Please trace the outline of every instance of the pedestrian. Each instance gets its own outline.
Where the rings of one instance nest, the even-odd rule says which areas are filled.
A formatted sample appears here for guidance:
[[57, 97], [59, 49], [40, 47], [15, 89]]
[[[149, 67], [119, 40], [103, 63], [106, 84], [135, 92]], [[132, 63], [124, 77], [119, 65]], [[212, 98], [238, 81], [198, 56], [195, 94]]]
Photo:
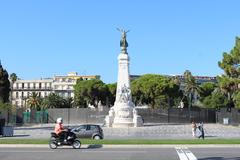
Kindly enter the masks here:
[[200, 136], [197, 138], [201, 138], [204, 139], [205, 137], [204, 133], [203, 122], [201, 122], [198, 127], [198, 128], [200, 132]]
[[196, 137], [196, 132], [197, 126], [195, 122], [193, 120], [192, 122], [192, 136], [195, 137]]

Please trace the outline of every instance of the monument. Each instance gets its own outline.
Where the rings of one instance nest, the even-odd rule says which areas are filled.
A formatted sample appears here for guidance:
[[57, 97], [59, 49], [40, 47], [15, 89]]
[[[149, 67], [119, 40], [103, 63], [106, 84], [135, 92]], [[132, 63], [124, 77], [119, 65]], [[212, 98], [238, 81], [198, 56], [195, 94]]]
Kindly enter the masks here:
[[114, 106], [110, 108], [109, 115], [105, 117], [106, 125], [109, 127], [137, 127], [142, 126], [143, 122], [141, 116], [138, 115], [133, 102], [132, 103], [132, 98], [130, 86], [129, 71], [129, 63], [130, 59], [128, 54], [127, 51], [128, 44], [126, 38], [126, 33], [129, 32], [122, 29], [118, 29], [121, 33], [121, 40], [120, 42], [121, 52], [118, 57], [118, 77], [116, 95]]

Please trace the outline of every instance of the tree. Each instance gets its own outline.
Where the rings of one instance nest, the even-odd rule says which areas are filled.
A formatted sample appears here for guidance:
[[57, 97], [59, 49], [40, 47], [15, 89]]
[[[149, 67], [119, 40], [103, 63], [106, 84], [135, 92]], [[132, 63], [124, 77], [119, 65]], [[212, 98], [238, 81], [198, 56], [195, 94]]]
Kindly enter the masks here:
[[8, 72], [4, 69], [3, 68], [1, 64], [1, 61], [0, 63], [0, 103], [4, 103], [9, 102], [10, 85], [10, 82], [8, 78]]
[[84, 80], [77, 81], [77, 83], [74, 87], [74, 92], [75, 98], [74, 96], [74, 101], [77, 106], [83, 107], [87, 107], [89, 104], [95, 106], [93, 107], [98, 107], [98, 103], [101, 101], [104, 104], [106, 104], [106, 99], [108, 91], [107, 87], [101, 80], [95, 79], [91, 79], [93, 80], [89, 80], [83, 81]]
[[198, 92], [200, 96], [200, 101], [205, 100], [203, 99], [211, 95], [213, 91], [217, 88], [217, 84], [212, 82], [207, 82], [205, 83], [204, 83], [199, 86], [199, 90], [198, 91], [200, 92]]
[[40, 107], [41, 102], [41, 98], [39, 94], [40, 93], [34, 92], [32, 92], [27, 100], [27, 102], [31, 109], [35, 109], [39, 111], [40, 109], [41, 111], [41, 105]]
[[148, 105], [153, 108], [166, 107], [170, 107], [174, 105], [176, 105], [172, 103], [174, 102], [173, 99], [174, 99], [180, 95], [179, 87], [180, 86], [175, 83], [175, 81], [167, 77], [151, 74], [146, 74], [148, 75], [144, 75], [139, 78], [132, 81], [131, 86], [132, 91], [133, 101], [136, 105]]
[[7, 112], [6, 124], [7, 123], [8, 124], [10, 120], [10, 116], [9, 116], [11, 112], [15, 109], [12, 105], [13, 104], [8, 103], [4, 103], [0, 102], [0, 118], [1, 116], [1, 112], [3, 111]]
[[218, 64], [220, 68], [224, 70], [225, 74], [229, 77], [236, 78], [240, 78], [240, 38], [238, 37], [236, 37], [235, 45], [232, 50], [228, 53], [224, 52], [222, 61], [219, 61]]
[[240, 91], [239, 91], [237, 92], [236, 92], [233, 99], [235, 104], [235, 108], [240, 109]]
[[10, 78], [13, 84], [15, 81], [16, 83], [17, 77], [16, 73], [12, 73], [11, 75], [10, 73]]
[[229, 102], [227, 106], [229, 108], [236, 106], [237, 101], [235, 100], [238, 99], [233, 96], [237, 96], [238, 98], [238, 93], [240, 90], [239, 86], [240, 84], [240, 38], [238, 37], [236, 37], [235, 45], [232, 50], [228, 53], [224, 52], [222, 61], [219, 61], [218, 64], [220, 68], [224, 70], [225, 74], [221, 76], [218, 76], [217, 78], [219, 85], [219, 87], [222, 93], [227, 96]]
[[44, 98], [42, 104], [45, 109], [48, 108], [64, 108], [63, 105], [64, 107], [64, 102], [62, 97], [61, 97], [55, 93], [51, 93], [46, 97]]
[[195, 98], [198, 92], [198, 87], [196, 81], [195, 83], [195, 78], [194, 78], [189, 70], [186, 70], [184, 73], [184, 87], [183, 92], [185, 97], [186, 97], [188, 104], [188, 108], [189, 118], [190, 121], [191, 117], [191, 110], [194, 99], [194, 96]]
[[183, 91], [185, 96], [187, 97], [188, 101], [189, 109], [191, 108], [193, 101], [194, 95], [195, 97], [198, 93], [198, 87], [196, 81], [195, 83], [195, 78], [194, 78], [189, 70], [186, 70], [184, 73], [184, 87]]
[[65, 99], [63, 99], [63, 102], [64, 108], [72, 108], [72, 107], [74, 103], [73, 98], [72, 97], [68, 97]]
[[223, 107], [224, 107], [229, 103], [225, 95], [218, 90], [213, 91], [209, 96], [208, 96], [203, 99], [202, 102], [204, 106], [217, 109], [218, 110]]
[[12, 101], [12, 97], [13, 87], [14, 83], [17, 81], [17, 77], [16, 73], [12, 73], [11, 75], [10, 73], [11, 86], [11, 99]]
[[107, 99], [108, 97], [108, 102], [110, 106], [113, 106], [116, 98], [116, 95], [117, 83], [112, 83], [114, 84], [107, 84], [108, 92], [109, 90], [108, 94]]
[[[0, 101], [0, 111], [6, 110], [10, 110], [14, 108], [13, 107], [10, 103], [1, 103]], [[0, 112], [0, 114], [1, 114], [1, 113]]]
[[199, 92], [201, 104], [204, 106], [202, 107], [214, 108], [218, 110], [223, 107], [225, 107], [228, 103], [228, 101], [225, 95], [221, 92], [217, 83], [209, 82], [205, 83], [204, 83], [199, 86]]

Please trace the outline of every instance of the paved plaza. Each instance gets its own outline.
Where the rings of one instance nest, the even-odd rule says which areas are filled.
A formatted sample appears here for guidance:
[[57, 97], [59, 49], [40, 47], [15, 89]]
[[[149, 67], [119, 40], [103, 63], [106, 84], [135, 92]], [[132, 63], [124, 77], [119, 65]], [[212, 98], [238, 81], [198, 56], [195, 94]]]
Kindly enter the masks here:
[[[131, 128], [114, 128], [102, 127], [104, 132], [104, 139], [192, 139], [191, 124], [145, 124], [145, 127]], [[35, 139], [41, 138], [42, 139], [47, 139], [50, 137], [50, 133], [53, 132], [55, 124], [38, 124], [40, 125], [17, 127], [14, 128], [14, 137], [2, 137], [5, 138], [22, 138], [26, 139], [30, 138]], [[236, 126], [217, 124], [204, 124], [205, 134], [205, 139], [228, 138], [240, 138], [240, 126]], [[78, 125], [70, 125], [73, 127]]]

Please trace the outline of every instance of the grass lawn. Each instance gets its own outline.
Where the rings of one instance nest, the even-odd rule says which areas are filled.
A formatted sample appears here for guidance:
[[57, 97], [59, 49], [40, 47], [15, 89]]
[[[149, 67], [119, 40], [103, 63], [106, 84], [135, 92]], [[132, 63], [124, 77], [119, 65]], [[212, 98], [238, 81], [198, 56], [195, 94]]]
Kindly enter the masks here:
[[[125, 145], [144, 144], [148, 145], [161, 144], [194, 144], [198, 145], [203, 144], [240, 144], [240, 139], [204, 139], [206, 140], [199, 139], [179, 140], [162, 140], [158, 139], [152, 140], [143, 139], [139, 140], [127, 140], [129, 139], [123, 140], [95, 140], [85, 139], [81, 139], [81, 143], [84, 144], [104, 144], [119, 145], [123, 144]], [[0, 144], [48, 144], [48, 140], [46, 139], [1, 139], [0, 137]]]

